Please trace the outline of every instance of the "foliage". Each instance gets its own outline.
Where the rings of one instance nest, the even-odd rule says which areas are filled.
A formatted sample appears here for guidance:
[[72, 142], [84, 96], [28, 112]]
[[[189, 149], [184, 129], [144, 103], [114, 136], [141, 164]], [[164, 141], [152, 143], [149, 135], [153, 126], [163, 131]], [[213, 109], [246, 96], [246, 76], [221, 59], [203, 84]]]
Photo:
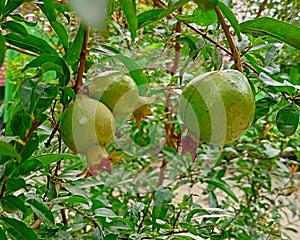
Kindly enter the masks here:
[[[231, 1], [197, 1], [198, 5], [188, 0], [164, 1], [136, 1], [130, 0], [92, 1], [85, 10], [76, 0], [69, 6], [63, 1], [0, 0], [0, 64], [4, 62], [5, 52], [18, 52], [13, 59], [8, 59], [7, 77], [12, 86], [14, 101], [5, 103], [9, 108], [9, 115], [0, 140], [0, 239], [194, 239], [198, 237], [205, 239], [288, 239], [286, 233], [296, 231], [293, 225], [283, 223], [285, 218], [289, 223], [300, 217], [300, 210], [297, 201], [299, 154], [299, 84], [300, 70], [299, 57], [300, 35], [298, 10], [300, 4], [292, 1], [275, 2], [247, 0], [238, 4], [259, 5], [259, 10], [244, 11]], [[86, 156], [73, 153], [61, 140], [59, 125], [61, 114], [81, 90], [81, 86], [105, 70], [116, 70], [125, 72], [132, 77], [138, 86], [141, 95], [155, 98], [149, 108], [142, 108], [135, 112], [135, 118], [118, 119], [115, 137], [108, 150], [115, 159], [111, 173], [101, 172], [96, 176], [85, 177]], [[187, 133], [177, 112], [180, 93], [189, 81], [203, 72], [233, 68], [243, 72], [250, 81], [256, 100], [255, 118], [250, 129], [237, 141], [220, 147], [202, 143], [196, 147], [197, 158], [193, 160], [190, 154], [181, 154], [181, 140]], [[214, 2], [207, 8], [207, 2]]]

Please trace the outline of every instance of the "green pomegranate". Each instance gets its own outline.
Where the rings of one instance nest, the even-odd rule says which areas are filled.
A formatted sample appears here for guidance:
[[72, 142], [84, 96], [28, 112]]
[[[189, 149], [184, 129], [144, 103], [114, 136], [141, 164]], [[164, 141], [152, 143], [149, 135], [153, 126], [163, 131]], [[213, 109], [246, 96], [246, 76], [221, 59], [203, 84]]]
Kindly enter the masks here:
[[88, 164], [88, 168], [95, 166], [101, 159], [109, 157], [106, 151], [107, 146], [111, 143], [115, 132], [115, 120], [110, 110], [102, 103], [93, 99], [92, 99], [85, 95], [77, 95], [75, 102], [69, 105], [62, 115], [60, 125], [60, 133], [65, 144], [73, 151], [78, 153], [87, 155]]
[[106, 71], [95, 77], [92, 81], [85, 85], [85, 89], [87, 89], [87, 93], [90, 98], [96, 99], [103, 103], [113, 112], [114, 116], [118, 118], [123, 117], [133, 112], [136, 108], [139, 102], [139, 95], [138, 88], [136, 84], [132, 78], [120, 72], [116, 71]]
[[222, 70], [202, 74], [191, 81], [183, 90], [179, 106], [179, 113], [186, 127], [195, 137], [204, 142], [220, 145], [231, 142], [239, 138], [249, 127], [253, 120], [255, 112], [255, 102], [253, 93], [250, 85], [246, 77], [238, 71], [234, 70]]
[[198, 6], [202, 8], [203, 11], [207, 11], [215, 8], [218, 3], [218, 0], [194, 0], [194, 1]]

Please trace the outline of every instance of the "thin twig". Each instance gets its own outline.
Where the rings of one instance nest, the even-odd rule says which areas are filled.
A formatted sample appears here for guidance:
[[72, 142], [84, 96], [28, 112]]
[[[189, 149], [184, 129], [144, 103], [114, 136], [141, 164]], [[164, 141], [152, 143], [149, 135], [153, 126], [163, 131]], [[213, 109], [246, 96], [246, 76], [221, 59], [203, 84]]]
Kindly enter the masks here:
[[231, 35], [228, 25], [227, 25], [224, 17], [219, 7], [217, 6], [216, 5], [215, 10], [217, 14], [222, 28], [224, 32], [228, 42], [231, 52], [232, 58], [235, 63], [235, 69], [241, 72], [243, 72], [243, 68], [241, 59], [239, 51], [238, 51], [236, 46]]
[[8, 43], [6, 43], [6, 48], [17, 51], [17, 52], [31, 56], [38, 57], [39, 55], [39, 54], [23, 49], [12, 45]]
[[77, 78], [74, 86], [73, 87], [74, 91], [77, 93], [82, 83], [84, 71], [85, 71], [86, 58], [87, 52], [87, 46], [89, 34], [89, 28], [90, 27], [86, 26], [84, 32], [84, 36], [83, 41], [82, 48], [80, 56], [79, 68], [78, 69]]
[[139, 224], [138, 228], [137, 233], [140, 233], [141, 230], [144, 222], [149, 210], [151, 203], [153, 199], [154, 194], [152, 193], [147, 206], [146, 210], [143, 215], [141, 222]]
[[[181, 50], [181, 46], [180, 42], [176, 41], [175, 44], [174, 48], [175, 50], [175, 54], [173, 64], [173, 66], [171, 70], [171, 74], [173, 75], [178, 71], [180, 60]], [[182, 29], [181, 26], [181, 22], [179, 21], [177, 21], [176, 26], [176, 30], [175, 28], [176, 34], [176, 39], [179, 39], [181, 37], [181, 33]], [[182, 7], [179, 9], [178, 10], [179, 14], [183, 13], [182, 12]]]

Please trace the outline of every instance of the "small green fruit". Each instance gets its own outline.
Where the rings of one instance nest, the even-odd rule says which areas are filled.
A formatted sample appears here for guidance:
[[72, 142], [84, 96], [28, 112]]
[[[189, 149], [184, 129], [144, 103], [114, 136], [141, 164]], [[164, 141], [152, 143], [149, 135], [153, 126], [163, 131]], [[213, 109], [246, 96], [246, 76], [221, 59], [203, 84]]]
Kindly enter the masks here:
[[90, 98], [84, 95], [77, 95], [75, 102], [70, 104], [67, 108], [62, 115], [60, 125], [60, 131], [62, 138], [64, 142], [72, 151], [84, 154], [87, 154], [91, 147], [99, 146], [104, 148], [108, 146], [113, 138], [115, 131], [115, 121], [113, 116], [111, 112], [105, 105], [100, 102]]
[[114, 116], [118, 118], [123, 117], [133, 112], [136, 108], [138, 104], [139, 100], [139, 95], [138, 88], [136, 84], [133, 79], [126, 75], [120, 72], [114, 71], [108, 71], [102, 73], [95, 78], [85, 86], [88, 92], [88, 96], [94, 99], [96, 99], [103, 103], [113, 112]]
[[192, 80], [183, 90], [179, 106], [179, 113], [185, 125], [193, 135], [203, 141], [208, 143], [220, 145], [234, 141], [242, 135], [249, 127], [253, 120], [255, 112], [255, 105], [254, 96], [250, 85], [246, 77], [238, 71], [234, 70], [223, 70], [221, 71], [215, 71], [203, 74]]

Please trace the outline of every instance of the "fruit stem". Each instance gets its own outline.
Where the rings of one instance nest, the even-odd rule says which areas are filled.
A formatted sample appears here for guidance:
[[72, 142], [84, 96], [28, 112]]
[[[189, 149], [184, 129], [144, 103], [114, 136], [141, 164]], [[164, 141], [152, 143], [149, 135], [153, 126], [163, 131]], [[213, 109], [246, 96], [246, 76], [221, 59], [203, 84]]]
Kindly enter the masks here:
[[100, 170], [101, 171], [104, 171], [110, 173], [111, 173], [111, 166], [112, 162], [110, 159], [105, 147], [101, 146], [92, 146], [88, 151], [86, 155], [88, 164], [87, 176], [94, 176], [98, 174]]
[[243, 72], [243, 68], [241, 59], [239, 51], [238, 51], [236, 46], [231, 35], [229, 28], [222, 13], [220, 8], [217, 6], [215, 6], [215, 10], [218, 16], [219, 21], [227, 39], [229, 46], [231, 50], [232, 56], [233, 61], [234, 59], [235, 65], [235, 69], [241, 72]]
[[74, 86], [73, 87], [73, 88], [75, 91], [77, 93], [82, 83], [84, 71], [85, 71], [86, 58], [87, 50], [87, 46], [89, 34], [89, 27], [87, 26], [85, 26], [84, 32], [84, 36], [83, 41], [82, 48], [80, 56], [79, 68], [78, 69], [77, 78]]

